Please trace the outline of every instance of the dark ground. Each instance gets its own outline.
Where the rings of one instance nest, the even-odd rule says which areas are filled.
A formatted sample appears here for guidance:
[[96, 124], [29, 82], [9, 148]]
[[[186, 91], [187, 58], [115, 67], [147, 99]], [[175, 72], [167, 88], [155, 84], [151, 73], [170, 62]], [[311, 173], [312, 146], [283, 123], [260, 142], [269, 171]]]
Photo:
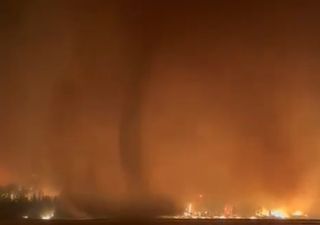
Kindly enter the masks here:
[[248, 225], [283, 225], [320, 224], [320, 220], [283, 220], [261, 219], [256, 220], [246, 219], [184, 219], [168, 219], [146, 220], [117, 220], [99, 219], [94, 220], [22, 220], [0, 221], [0, 225], [63, 225]]

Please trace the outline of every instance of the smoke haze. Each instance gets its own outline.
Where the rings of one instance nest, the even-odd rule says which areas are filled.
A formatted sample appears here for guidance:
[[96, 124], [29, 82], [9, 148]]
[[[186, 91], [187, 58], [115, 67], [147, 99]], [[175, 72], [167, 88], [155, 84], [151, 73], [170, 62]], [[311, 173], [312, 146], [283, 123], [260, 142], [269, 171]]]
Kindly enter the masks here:
[[86, 211], [76, 204], [80, 199], [89, 199], [97, 205], [109, 202], [149, 205], [171, 205], [170, 201], [180, 207], [201, 193], [214, 208], [226, 204], [261, 206], [282, 206], [307, 210], [313, 215], [320, 216], [319, 176], [320, 98], [320, 29], [319, 2], [310, 0], [274, 1], [163, 1], [72, 1], [24, 1], [8, 0], [0, 2], [0, 182], [38, 183], [44, 187], [61, 191], [66, 203], [74, 206], [74, 214], [84, 215]]

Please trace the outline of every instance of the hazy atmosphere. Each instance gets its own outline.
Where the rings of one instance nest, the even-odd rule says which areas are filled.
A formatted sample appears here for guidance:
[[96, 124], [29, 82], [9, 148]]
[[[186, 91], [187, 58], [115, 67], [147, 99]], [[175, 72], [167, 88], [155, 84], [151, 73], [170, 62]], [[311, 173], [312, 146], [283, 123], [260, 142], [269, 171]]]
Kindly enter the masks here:
[[274, 1], [201, 0], [197, 1], [167, 0], [158, 1], [130, 0], [99, 1], [57, 0], [2, 0], [0, 7], [0, 184], [15, 183], [29, 184], [36, 183], [48, 192], [60, 193], [66, 206], [75, 215], [91, 214], [85, 205], [92, 204], [97, 207], [101, 204], [111, 202], [115, 205], [134, 205], [136, 210], [152, 209], [169, 212], [181, 208], [201, 195], [212, 208], [232, 204], [244, 212], [249, 208], [262, 206], [304, 210], [314, 216], [320, 216], [320, 32], [320, 1], [287, 0]]

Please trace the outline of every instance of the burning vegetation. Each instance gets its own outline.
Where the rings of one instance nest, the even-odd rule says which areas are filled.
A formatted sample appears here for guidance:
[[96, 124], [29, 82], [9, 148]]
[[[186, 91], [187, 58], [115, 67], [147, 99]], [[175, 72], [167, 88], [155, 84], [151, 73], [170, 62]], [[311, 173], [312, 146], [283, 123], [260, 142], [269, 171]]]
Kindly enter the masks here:
[[266, 209], [268, 208], [263, 207], [257, 210], [251, 214], [243, 215], [241, 213], [234, 211], [232, 206], [229, 205], [224, 207], [224, 210], [220, 214], [209, 209], [201, 210], [194, 209], [192, 203], [188, 203], [183, 215], [174, 216], [173, 218], [196, 219], [307, 219], [308, 215], [301, 210], [297, 210], [291, 211], [284, 208]]

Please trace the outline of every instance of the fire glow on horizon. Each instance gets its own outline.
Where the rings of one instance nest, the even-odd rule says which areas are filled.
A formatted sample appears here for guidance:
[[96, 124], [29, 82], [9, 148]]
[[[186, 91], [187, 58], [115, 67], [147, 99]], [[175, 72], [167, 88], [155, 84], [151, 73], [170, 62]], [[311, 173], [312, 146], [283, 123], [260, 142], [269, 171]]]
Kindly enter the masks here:
[[[154, 200], [152, 214], [159, 215], [173, 214], [187, 201], [193, 202], [188, 205], [186, 217], [241, 218], [245, 216], [225, 203], [246, 204], [249, 218], [291, 218], [320, 217], [320, 121], [320, 70], [319, 43], [320, 1], [258, 1], [184, 1], [140, 1], [137, 5], [134, 0], [83, 1], [26, 1], [22, 3], [6, 0], [0, 3], [1, 14], [0, 39], [0, 106], [0, 184], [15, 181], [40, 186], [53, 186], [60, 191], [64, 209], [75, 218], [79, 212], [93, 217], [110, 208], [129, 208], [127, 204], [137, 206], [132, 208], [144, 212], [144, 201]], [[204, 202], [204, 195], [198, 195], [197, 203], [191, 196], [199, 192], [210, 195], [210, 207], [198, 207], [198, 202]], [[44, 195], [57, 196], [56, 191], [44, 190]], [[11, 193], [8, 198], [15, 200], [16, 196]], [[110, 214], [121, 210], [110, 209]], [[257, 209], [264, 205], [264, 210]]]
[[284, 208], [280, 208], [268, 209], [264, 207], [262, 207], [255, 212], [250, 216], [242, 216], [233, 212], [232, 207], [233, 206], [225, 206], [224, 211], [222, 214], [212, 214], [207, 211], [209, 210], [196, 210], [193, 204], [192, 203], [188, 203], [183, 215], [177, 216], [174, 217], [176, 218], [193, 219], [307, 219], [308, 215], [301, 210], [297, 210], [291, 211]]

